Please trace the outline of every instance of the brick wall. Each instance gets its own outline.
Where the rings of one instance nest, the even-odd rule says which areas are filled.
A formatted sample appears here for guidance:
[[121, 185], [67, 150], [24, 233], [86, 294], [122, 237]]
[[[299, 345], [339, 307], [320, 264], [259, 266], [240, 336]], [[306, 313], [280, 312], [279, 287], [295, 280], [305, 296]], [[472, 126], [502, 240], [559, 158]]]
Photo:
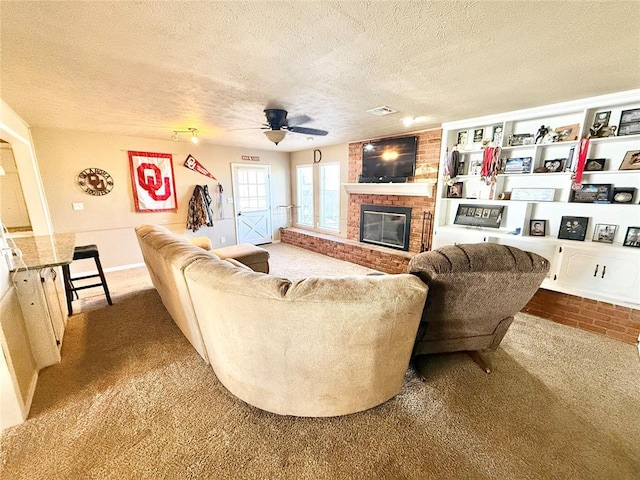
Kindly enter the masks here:
[[612, 338], [636, 345], [640, 329], [640, 310], [630, 308], [543, 289], [539, 289], [522, 311], [560, 323], [605, 335]]
[[[347, 239], [359, 241], [360, 217], [360, 205], [379, 205], [407, 207], [412, 208], [409, 251], [416, 253], [421, 252], [421, 244], [423, 217], [426, 213], [434, 214], [435, 206], [435, 198], [419, 196], [381, 195], [350, 194], [347, 216]], [[416, 168], [415, 177], [410, 178], [409, 182], [418, 182], [426, 180], [437, 180], [440, 154], [442, 130], [438, 129], [416, 134], [417, 140]], [[350, 183], [356, 183], [358, 176], [362, 171], [362, 149], [365, 142], [349, 144], [348, 178]]]
[[362, 243], [347, 239], [294, 228], [281, 228], [281, 242], [290, 244], [318, 253], [381, 271], [389, 274], [406, 273], [409, 261], [413, 254], [402, 251], [395, 251], [391, 249]]

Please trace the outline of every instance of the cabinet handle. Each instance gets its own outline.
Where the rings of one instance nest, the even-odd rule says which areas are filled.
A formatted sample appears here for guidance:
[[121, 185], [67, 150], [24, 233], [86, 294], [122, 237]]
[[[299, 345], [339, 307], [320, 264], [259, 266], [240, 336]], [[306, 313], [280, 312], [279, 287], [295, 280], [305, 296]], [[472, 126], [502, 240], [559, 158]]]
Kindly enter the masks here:
[[601, 277], [602, 278], [604, 278], [606, 271], [606, 266], [607, 265], [603, 266]]
[[592, 276], [596, 277], [599, 269], [599, 264], [596, 264], [596, 269], [595, 267], [594, 275]]

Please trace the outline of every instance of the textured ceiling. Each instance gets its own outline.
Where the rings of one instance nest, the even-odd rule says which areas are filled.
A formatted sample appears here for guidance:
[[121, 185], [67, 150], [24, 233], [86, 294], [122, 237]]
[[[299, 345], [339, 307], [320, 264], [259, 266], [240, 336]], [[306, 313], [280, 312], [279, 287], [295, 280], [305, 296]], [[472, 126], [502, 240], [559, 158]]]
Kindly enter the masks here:
[[[0, 1], [0, 96], [32, 126], [65, 128], [169, 139], [173, 129], [199, 128], [203, 142], [292, 151], [376, 137], [435, 126], [443, 122], [640, 87], [640, 1], [613, 2], [492, 2], [361, 1], [319, 2], [152, 2], [52, 2]], [[313, 119], [303, 126], [328, 130], [330, 134], [308, 142], [304, 135], [290, 134], [276, 148], [260, 131], [265, 106], [288, 109], [290, 116], [307, 115]], [[399, 120], [405, 115], [426, 117], [427, 123], [406, 129]], [[375, 117], [365, 111], [383, 105], [400, 111], [387, 117]]]

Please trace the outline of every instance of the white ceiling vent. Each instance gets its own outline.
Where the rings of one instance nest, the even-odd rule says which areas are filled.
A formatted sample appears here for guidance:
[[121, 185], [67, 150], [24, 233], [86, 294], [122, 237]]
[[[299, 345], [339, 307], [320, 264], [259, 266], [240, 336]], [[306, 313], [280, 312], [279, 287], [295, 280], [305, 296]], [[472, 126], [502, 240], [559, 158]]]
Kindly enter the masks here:
[[370, 113], [377, 116], [383, 116], [399, 112], [397, 110], [387, 106], [381, 106], [370, 110], [367, 110], [367, 113]]

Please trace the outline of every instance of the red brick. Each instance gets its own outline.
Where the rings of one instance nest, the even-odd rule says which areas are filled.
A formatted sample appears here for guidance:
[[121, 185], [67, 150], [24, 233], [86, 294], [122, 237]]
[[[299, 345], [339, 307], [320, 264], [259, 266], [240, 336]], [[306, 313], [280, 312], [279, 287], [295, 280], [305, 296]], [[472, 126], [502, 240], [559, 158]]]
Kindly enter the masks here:
[[638, 344], [637, 336], [621, 333], [611, 331], [607, 331], [606, 335], [609, 337], [634, 345]]
[[599, 326], [605, 328], [609, 330], [620, 332], [626, 332], [626, 328], [622, 326], [616, 325], [610, 322], [605, 322], [596, 320], [593, 325]]
[[578, 323], [578, 327], [579, 327], [586, 330], [592, 331], [597, 333], [606, 334], [606, 329], [601, 327], [598, 327], [593, 325], [581, 323]]

